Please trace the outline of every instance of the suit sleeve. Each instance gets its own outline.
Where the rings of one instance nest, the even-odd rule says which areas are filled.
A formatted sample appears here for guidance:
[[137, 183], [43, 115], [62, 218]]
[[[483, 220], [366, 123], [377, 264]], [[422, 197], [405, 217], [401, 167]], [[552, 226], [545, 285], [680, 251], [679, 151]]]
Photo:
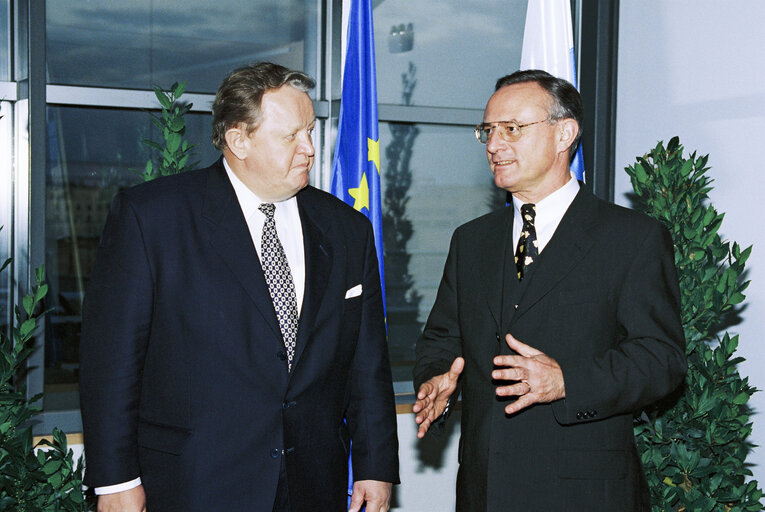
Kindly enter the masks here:
[[[459, 324], [459, 311], [457, 291], [458, 231], [456, 231], [452, 238], [441, 282], [437, 294], [436, 300], [427, 321], [423, 332], [416, 345], [416, 362], [413, 372], [415, 393], [422, 384], [433, 377], [447, 372], [455, 358], [462, 355], [461, 334]], [[454, 392], [454, 398], [459, 394], [459, 389]]]
[[680, 295], [671, 237], [665, 228], [653, 222], [637, 253], [631, 261], [623, 284], [617, 295], [617, 321], [623, 334], [608, 350], [594, 357], [583, 357], [561, 363], [565, 382], [566, 398], [553, 404], [553, 409], [558, 421], [564, 425], [638, 411], [675, 390], [682, 380], [687, 370], [684, 337], [680, 317]]
[[151, 322], [153, 282], [141, 229], [133, 208], [122, 193], [113, 202], [102, 237], [95, 266], [91, 276], [83, 307], [83, 321], [80, 351], [80, 393], [85, 447], [87, 452], [86, 484], [95, 487], [102, 487], [129, 481], [140, 476], [137, 452], [137, 423], [141, 376]]
[[351, 373], [350, 399], [347, 412], [348, 426], [352, 441], [352, 457], [354, 480], [374, 480], [395, 483], [399, 483], [398, 468], [398, 447], [395, 403], [386, 336], [379, 272], [371, 223], [368, 227], [365, 242], [362, 314], [358, 340]]

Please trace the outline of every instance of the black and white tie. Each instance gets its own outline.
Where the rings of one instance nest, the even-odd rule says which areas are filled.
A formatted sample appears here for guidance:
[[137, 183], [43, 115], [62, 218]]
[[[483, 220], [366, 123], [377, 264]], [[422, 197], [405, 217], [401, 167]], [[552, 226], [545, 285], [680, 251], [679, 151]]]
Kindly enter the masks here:
[[259, 210], [266, 216], [261, 239], [261, 263], [277, 317], [287, 355], [288, 365], [288, 370], [291, 371], [293, 357], [294, 357], [298, 324], [298, 314], [295, 287], [289, 265], [282, 245], [278, 237], [274, 220], [275, 204], [265, 203], [259, 206]]
[[515, 254], [515, 261], [518, 279], [522, 280], [526, 270], [534, 261], [538, 255], [538, 245], [534, 223], [536, 213], [535, 204], [528, 203], [522, 205], [520, 209], [523, 222], [522, 231]]

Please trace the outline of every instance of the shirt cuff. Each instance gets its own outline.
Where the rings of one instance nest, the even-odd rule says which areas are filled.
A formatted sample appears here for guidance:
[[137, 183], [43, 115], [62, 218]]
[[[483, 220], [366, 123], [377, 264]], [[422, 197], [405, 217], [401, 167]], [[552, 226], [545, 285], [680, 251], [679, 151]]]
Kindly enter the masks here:
[[141, 485], [141, 481], [140, 477], [133, 480], [126, 482], [118, 484], [102, 487], [96, 487], [94, 491], [96, 495], [100, 495], [111, 494], [126, 491], [137, 487]]

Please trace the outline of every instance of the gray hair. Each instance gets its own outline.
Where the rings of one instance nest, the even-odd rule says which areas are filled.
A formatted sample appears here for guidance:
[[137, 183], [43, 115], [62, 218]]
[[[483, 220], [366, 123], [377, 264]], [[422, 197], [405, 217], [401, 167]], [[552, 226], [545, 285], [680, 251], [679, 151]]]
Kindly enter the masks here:
[[212, 144], [221, 151], [226, 146], [225, 135], [228, 130], [242, 123], [246, 125], [248, 134], [255, 130], [261, 122], [261, 104], [264, 92], [277, 89], [287, 84], [302, 92], [307, 92], [315, 88], [315, 81], [308, 75], [300, 71], [292, 70], [277, 64], [266, 62], [262, 62], [236, 69], [226, 76], [218, 90], [212, 106], [213, 119], [212, 134]]
[[543, 70], [522, 70], [503, 77], [496, 82], [495, 91], [512, 84], [532, 82], [537, 84], [548, 92], [552, 100], [549, 116], [550, 121], [557, 121], [563, 119], [574, 119], [578, 125], [578, 132], [574, 141], [569, 149], [569, 157], [571, 162], [577, 152], [583, 129], [583, 108], [580, 94], [570, 82], [553, 76]]

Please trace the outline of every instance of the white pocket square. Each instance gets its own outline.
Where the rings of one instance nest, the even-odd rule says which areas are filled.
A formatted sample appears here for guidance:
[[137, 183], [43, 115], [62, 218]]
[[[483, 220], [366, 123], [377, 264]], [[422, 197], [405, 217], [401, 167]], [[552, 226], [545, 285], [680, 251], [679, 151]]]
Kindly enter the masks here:
[[347, 290], [345, 295], [345, 299], [347, 299], [359, 296], [362, 294], [362, 286], [363, 285], [359, 284]]

